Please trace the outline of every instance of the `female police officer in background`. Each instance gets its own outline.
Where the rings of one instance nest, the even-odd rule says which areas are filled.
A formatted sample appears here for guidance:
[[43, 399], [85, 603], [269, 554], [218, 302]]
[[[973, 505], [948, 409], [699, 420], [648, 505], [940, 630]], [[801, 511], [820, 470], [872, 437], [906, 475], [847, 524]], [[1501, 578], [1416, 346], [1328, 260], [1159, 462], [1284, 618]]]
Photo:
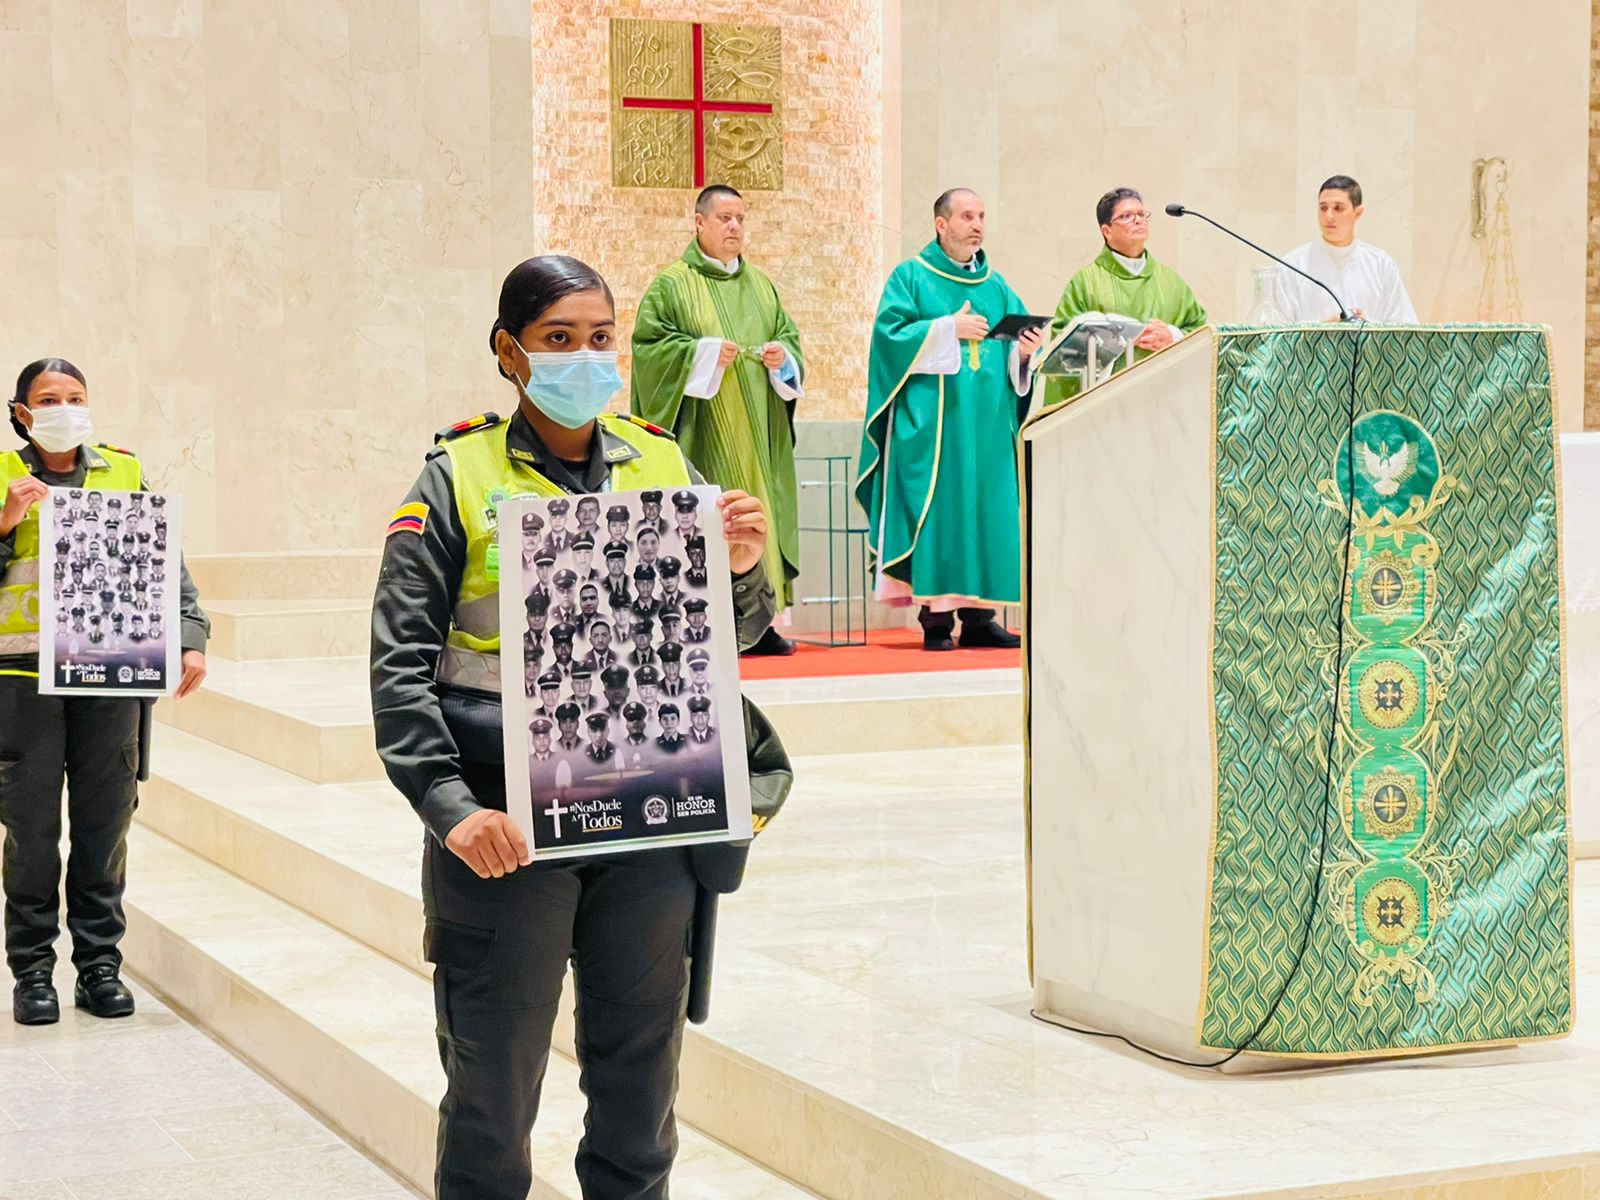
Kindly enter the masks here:
[[[138, 461], [126, 452], [95, 444], [84, 375], [68, 361], [52, 357], [32, 363], [21, 372], [9, 407], [12, 427], [27, 444], [20, 450], [0, 452], [0, 483], [5, 489], [0, 515], [0, 818], [5, 825], [4, 870], [6, 954], [14, 979], [13, 1016], [21, 1024], [47, 1024], [59, 1019], [59, 1003], [52, 981], [58, 925], [62, 782], [67, 781], [70, 844], [66, 883], [67, 917], [77, 975], [75, 1003], [100, 1018], [131, 1015], [134, 999], [119, 980], [127, 833], [136, 801], [140, 699], [48, 696], [38, 692], [38, 505], [53, 487], [132, 491], [146, 488]], [[206, 673], [204, 652], [210, 627], [186, 568], [181, 579], [183, 677], [176, 695], [181, 698], [199, 686]]]
[[[441, 432], [387, 539], [373, 613], [372, 688], [378, 748], [392, 779], [427, 826], [423, 872], [426, 956], [434, 965], [438, 1041], [448, 1087], [440, 1108], [436, 1186], [440, 1200], [524, 1200], [531, 1182], [529, 1143], [567, 960], [574, 962], [578, 997], [577, 1044], [590, 1111], [575, 1163], [586, 1200], [643, 1200], [664, 1197], [677, 1142], [673, 1114], [686, 988], [685, 945], [698, 884], [691, 852], [674, 848], [533, 865], [522, 832], [506, 814], [498, 671], [498, 600], [483, 582], [494, 577], [480, 511], [486, 497], [552, 485], [573, 494], [682, 486], [699, 480], [671, 438], [622, 416], [600, 415], [622, 385], [615, 366], [616, 326], [611, 292], [595, 271], [570, 257], [544, 256], [521, 263], [504, 281], [490, 344], [513, 390], [516, 412], [507, 423], [489, 414]], [[719, 500], [734, 576], [740, 647], [754, 644], [770, 624], [776, 601], [761, 567], [768, 522], [759, 499], [730, 491]]]

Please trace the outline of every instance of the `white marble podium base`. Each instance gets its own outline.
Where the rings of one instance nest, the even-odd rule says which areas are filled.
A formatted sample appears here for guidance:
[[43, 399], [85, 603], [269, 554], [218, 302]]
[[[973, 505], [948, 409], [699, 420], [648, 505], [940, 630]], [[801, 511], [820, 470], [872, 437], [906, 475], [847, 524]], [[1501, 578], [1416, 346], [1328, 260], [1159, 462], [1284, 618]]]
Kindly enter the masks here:
[[1566, 605], [1569, 780], [1574, 851], [1581, 857], [1600, 857], [1600, 434], [1566, 434], [1561, 440], [1563, 497], [1563, 559]]
[[1212, 582], [1210, 397], [1214, 334], [1203, 329], [1027, 430], [1031, 474], [1028, 582], [1031, 917], [1036, 1012], [1042, 1017], [1119, 1033], [1163, 1053], [1192, 1061], [1216, 1058], [1196, 1043], [1207, 917], [1207, 853], [1212, 833], [1212, 752], [1209, 644]]

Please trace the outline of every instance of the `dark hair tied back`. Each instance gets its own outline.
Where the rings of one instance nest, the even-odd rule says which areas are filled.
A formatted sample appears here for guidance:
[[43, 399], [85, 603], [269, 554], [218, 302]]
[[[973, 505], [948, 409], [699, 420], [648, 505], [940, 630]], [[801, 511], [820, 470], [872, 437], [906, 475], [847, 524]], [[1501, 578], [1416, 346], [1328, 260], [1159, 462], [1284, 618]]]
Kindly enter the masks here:
[[[29, 364], [20, 372], [17, 379], [13, 399], [16, 405], [26, 406], [29, 392], [34, 381], [41, 375], [47, 373], [65, 374], [87, 387], [87, 383], [83, 373], [71, 361], [58, 357], [46, 357]], [[11, 427], [24, 442], [29, 441], [27, 431], [17, 418], [14, 409], [9, 409]]]
[[[580, 260], [564, 255], [542, 255], [524, 261], [514, 268], [504, 280], [499, 299], [498, 316], [490, 331], [490, 348], [497, 353], [496, 334], [503, 329], [520, 342], [521, 332], [541, 316], [560, 299], [579, 292], [601, 291], [609, 302], [615, 303], [610, 289], [598, 272]], [[509, 379], [502, 367], [500, 373]]]

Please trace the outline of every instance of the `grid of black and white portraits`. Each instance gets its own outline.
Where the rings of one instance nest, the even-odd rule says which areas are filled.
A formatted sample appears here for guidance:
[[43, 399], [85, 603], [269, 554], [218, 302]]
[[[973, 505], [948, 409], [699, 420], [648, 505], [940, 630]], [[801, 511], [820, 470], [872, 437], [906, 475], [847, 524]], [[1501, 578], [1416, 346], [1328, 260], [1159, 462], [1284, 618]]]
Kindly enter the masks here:
[[611, 495], [550, 498], [516, 509], [525, 623], [521, 633], [525, 694], [529, 703], [529, 750], [537, 796], [540, 764], [567, 764], [564, 780], [667, 768], [680, 758], [719, 757], [717, 704], [712, 669], [713, 634], [701, 496], [689, 489]]
[[103, 491], [85, 488], [52, 488], [41, 527], [41, 590], [47, 594], [42, 635], [48, 642], [42, 674], [60, 688], [160, 692], [169, 684], [169, 637], [176, 636], [176, 604], [181, 576], [175, 542], [175, 508], [159, 493]]

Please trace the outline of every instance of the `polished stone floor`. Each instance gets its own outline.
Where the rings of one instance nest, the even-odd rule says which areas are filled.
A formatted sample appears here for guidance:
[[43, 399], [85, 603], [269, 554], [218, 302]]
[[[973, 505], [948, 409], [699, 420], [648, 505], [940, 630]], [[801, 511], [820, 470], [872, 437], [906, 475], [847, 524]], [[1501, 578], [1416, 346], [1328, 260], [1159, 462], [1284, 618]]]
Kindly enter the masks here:
[[131, 980], [139, 1010], [131, 1019], [103, 1022], [71, 1008], [71, 970], [63, 966], [56, 977], [66, 1005], [59, 1025], [23, 1029], [6, 1018], [0, 1025], [0, 1200], [357, 1200], [405, 1200], [415, 1195], [277, 1088]]

